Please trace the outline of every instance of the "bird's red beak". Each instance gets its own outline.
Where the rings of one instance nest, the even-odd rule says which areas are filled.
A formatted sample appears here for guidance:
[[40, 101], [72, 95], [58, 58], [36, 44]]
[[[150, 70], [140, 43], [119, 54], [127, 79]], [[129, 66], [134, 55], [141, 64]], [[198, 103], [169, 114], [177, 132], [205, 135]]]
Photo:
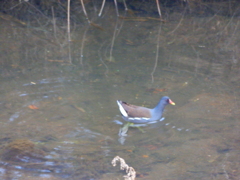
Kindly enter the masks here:
[[169, 98], [169, 102], [171, 105], [175, 105], [175, 103], [170, 99]]

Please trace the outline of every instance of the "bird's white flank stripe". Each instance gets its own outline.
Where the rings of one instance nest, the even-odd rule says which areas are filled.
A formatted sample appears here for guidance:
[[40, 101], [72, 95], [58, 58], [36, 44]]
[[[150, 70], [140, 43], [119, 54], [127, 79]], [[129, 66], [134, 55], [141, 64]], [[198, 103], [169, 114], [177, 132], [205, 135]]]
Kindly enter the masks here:
[[124, 108], [122, 106], [120, 102], [118, 100], [117, 103], [119, 107], [119, 109], [121, 113], [124, 117], [128, 117], [128, 115]]
[[143, 118], [137, 117], [133, 117], [131, 118], [127, 118], [130, 120], [149, 120], [151, 118]]

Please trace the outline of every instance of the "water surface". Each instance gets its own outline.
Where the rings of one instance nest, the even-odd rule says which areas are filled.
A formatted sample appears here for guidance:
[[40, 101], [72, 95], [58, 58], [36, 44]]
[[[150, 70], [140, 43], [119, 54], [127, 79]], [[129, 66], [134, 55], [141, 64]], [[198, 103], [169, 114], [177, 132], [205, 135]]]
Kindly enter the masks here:
[[[76, 25], [72, 33], [71, 51], [69, 51], [67, 42], [58, 34], [58, 41], [52, 36], [48, 42], [43, 43], [42, 33], [38, 32], [40, 39], [28, 38], [20, 38], [20, 44], [17, 38], [28, 29], [19, 27], [19, 32], [6, 43], [1, 45], [1, 49], [9, 49], [3, 58], [15, 58], [1, 67], [0, 106], [1, 121], [0, 132], [1, 149], [0, 178], [5, 179], [121, 179], [124, 174], [118, 167], [112, 167], [111, 160], [118, 155], [137, 171], [137, 176], [146, 179], [185, 179], [239, 179], [239, 172], [239, 105], [239, 62], [236, 49], [238, 45], [230, 46], [237, 37], [224, 36], [221, 42], [216, 42], [216, 34], [225, 31], [239, 31], [232, 21], [240, 21], [236, 19], [226, 20], [217, 17], [196, 18], [171, 14], [175, 21], [170, 21], [164, 24], [157, 21], [126, 21], [115, 16], [114, 8], [106, 10], [107, 15], [101, 19], [95, 17], [94, 22], [102, 26], [104, 30], [85, 24], [84, 26]], [[126, 137], [122, 141], [118, 134], [121, 127], [116, 121], [125, 123], [121, 118], [116, 102], [117, 98], [134, 104], [153, 108], [161, 97], [166, 95], [176, 102], [176, 106], [167, 106], [164, 114], [165, 120], [142, 127], [143, 132], [137, 128], [129, 127]], [[8, 22], [2, 20], [1, 27], [4, 31], [6, 36], [16, 30]], [[224, 30], [224, 25], [231, 22], [233, 27]], [[178, 25], [183, 16], [183, 25]]]

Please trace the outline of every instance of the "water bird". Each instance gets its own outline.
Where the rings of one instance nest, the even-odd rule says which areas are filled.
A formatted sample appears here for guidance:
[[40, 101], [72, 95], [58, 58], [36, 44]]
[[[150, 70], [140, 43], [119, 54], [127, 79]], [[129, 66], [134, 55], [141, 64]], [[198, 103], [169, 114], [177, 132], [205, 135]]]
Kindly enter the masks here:
[[122, 115], [122, 118], [126, 121], [136, 124], [151, 123], [149, 122], [160, 120], [160, 119], [162, 116], [162, 114], [166, 105], [171, 104], [171, 105], [175, 105], [175, 103], [167, 96], [163, 96], [160, 100], [158, 104], [152, 109], [144, 107], [133, 105], [127, 103], [119, 100], [117, 100], [117, 103], [119, 107], [119, 109]]

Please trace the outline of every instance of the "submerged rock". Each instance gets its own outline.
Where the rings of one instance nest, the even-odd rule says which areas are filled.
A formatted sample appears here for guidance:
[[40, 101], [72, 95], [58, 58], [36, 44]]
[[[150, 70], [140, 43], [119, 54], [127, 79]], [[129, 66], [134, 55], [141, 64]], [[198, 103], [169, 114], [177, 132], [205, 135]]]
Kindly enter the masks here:
[[6, 145], [5, 146], [2, 155], [1, 155], [3, 160], [6, 161], [25, 162], [39, 162], [46, 161], [46, 158], [44, 157], [46, 154], [46, 153], [35, 145], [34, 142], [31, 141], [26, 139], [18, 139], [16, 140], [15, 140]]

